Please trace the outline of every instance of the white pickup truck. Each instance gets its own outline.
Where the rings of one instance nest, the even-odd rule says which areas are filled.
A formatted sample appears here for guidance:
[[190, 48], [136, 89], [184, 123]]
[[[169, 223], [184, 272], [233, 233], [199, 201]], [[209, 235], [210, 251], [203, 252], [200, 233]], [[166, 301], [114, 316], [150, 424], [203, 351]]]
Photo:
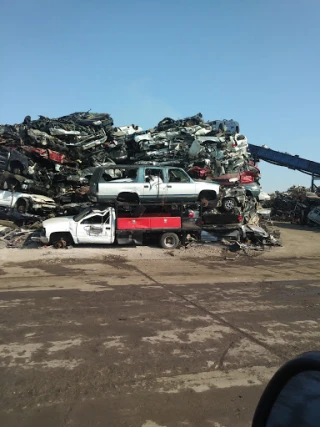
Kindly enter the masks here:
[[125, 213], [116, 213], [115, 209], [111, 207], [106, 208], [102, 210], [90, 208], [86, 209], [75, 216], [59, 217], [49, 219], [44, 221], [40, 237], [33, 240], [39, 240], [45, 244], [59, 245], [59, 242], [64, 241], [66, 245], [75, 244], [112, 244], [116, 242], [120, 244], [124, 244], [133, 242], [141, 245], [145, 236], [154, 237], [158, 238], [161, 246], [167, 249], [174, 249], [185, 239], [186, 235], [193, 231], [197, 232], [199, 227], [195, 226], [191, 227], [186, 224], [184, 229], [182, 222], [182, 218], [180, 214], [160, 213], [155, 214], [149, 213], [144, 213], [144, 208], [140, 205], [135, 212], [131, 214]]

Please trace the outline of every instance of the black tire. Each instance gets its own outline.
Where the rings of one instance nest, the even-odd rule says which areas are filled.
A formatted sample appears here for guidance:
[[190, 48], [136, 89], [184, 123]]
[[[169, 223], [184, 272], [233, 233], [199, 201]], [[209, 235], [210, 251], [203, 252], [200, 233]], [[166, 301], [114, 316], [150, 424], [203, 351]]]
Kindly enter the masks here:
[[236, 129], [236, 133], [239, 134], [240, 133], [239, 128], [237, 125]]
[[56, 247], [61, 247], [63, 246], [59, 246], [59, 242], [62, 240], [66, 242], [66, 246], [73, 245], [74, 243], [73, 239], [70, 233], [66, 233], [60, 232], [62, 233], [52, 233], [50, 237], [50, 245], [54, 245]]
[[18, 161], [12, 161], [11, 163], [10, 161], [10, 166], [9, 168], [11, 173], [12, 173], [16, 175], [22, 175], [23, 173], [24, 168], [22, 164]]
[[164, 249], [173, 249], [177, 248], [180, 242], [178, 235], [176, 233], [168, 232], [170, 233], [165, 233], [161, 235], [160, 242], [160, 246]]
[[15, 207], [17, 211], [21, 213], [25, 213], [27, 212], [27, 208], [28, 204], [26, 200], [24, 199], [18, 199], [18, 201], [16, 203]]
[[226, 198], [222, 200], [222, 205], [223, 209], [227, 212], [231, 212], [236, 207], [236, 203], [235, 199], [231, 198]]

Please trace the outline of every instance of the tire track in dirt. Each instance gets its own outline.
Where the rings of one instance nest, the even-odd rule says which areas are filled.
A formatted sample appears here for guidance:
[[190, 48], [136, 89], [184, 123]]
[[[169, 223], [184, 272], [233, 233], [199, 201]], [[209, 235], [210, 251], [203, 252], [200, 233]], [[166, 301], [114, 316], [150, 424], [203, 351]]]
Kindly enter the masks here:
[[[182, 294], [172, 289], [170, 285], [163, 285], [158, 281], [148, 274], [144, 272], [136, 266], [134, 268], [149, 280], [153, 282], [154, 284], [163, 288], [167, 292], [174, 296], [179, 298], [188, 304], [193, 306], [200, 311], [208, 315], [214, 320], [219, 323], [223, 326], [229, 328], [238, 334], [252, 342], [252, 343], [262, 347], [282, 360], [285, 361], [287, 358], [286, 354], [280, 351], [275, 349], [247, 332], [227, 321], [220, 316], [216, 314], [199, 304], [186, 297]], [[227, 350], [232, 346], [230, 345]]]

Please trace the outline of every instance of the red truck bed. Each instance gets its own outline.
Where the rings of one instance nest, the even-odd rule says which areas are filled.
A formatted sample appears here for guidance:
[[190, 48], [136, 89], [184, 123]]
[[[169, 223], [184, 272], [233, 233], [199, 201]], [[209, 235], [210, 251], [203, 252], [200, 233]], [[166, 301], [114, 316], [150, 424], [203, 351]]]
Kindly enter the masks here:
[[181, 217], [160, 216], [155, 217], [152, 216], [148, 217], [142, 217], [132, 218], [134, 217], [118, 218], [117, 221], [117, 230], [128, 230], [133, 229], [131, 230], [162, 229], [180, 229], [182, 226]]

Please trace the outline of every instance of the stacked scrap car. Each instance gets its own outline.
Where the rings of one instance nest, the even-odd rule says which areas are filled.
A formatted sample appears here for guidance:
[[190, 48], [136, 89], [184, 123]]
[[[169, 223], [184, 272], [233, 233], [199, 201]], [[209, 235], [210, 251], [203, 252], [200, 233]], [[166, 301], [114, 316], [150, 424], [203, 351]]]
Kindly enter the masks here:
[[[103, 113], [80, 112], [53, 119], [43, 116], [34, 121], [28, 115], [21, 124], [0, 126], [0, 171], [5, 171], [0, 178], [0, 187], [3, 192], [1, 206], [31, 213], [38, 213], [45, 217], [54, 210], [56, 215], [77, 213], [83, 208], [97, 201], [108, 203], [118, 198], [125, 200], [156, 200], [162, 203], [182, 200], [186, 202], [199, 200], [201, 191], [209, 199], [216, 199], [219, 187], [215, 180], [226, 176], [236, 175], [241, 177], [239, 183], [246, 186], [246, 201], [250, 184], [255, 198], [259, 192], [259, 173], [251, 162], [246, 137], [240, 134], [240, 124], [233, 120], [217, 120], [205, 122], [201, 113], [181, 119], [176, 120], [166, 117], [153, 128], [144, 131], [136, 125], [113, 127], [113, 120], [109, 114]], [[225, 211], [243, 208], [244, 200], [243, 190], [237, 187], [222, 190], [222, 201]], [[201, 181], [191, 173], [195, 168], [201, 171]], [[44, 197], [40, 209], [40, 196]], [[190, 177], [183, 171], [189, 171]]]

